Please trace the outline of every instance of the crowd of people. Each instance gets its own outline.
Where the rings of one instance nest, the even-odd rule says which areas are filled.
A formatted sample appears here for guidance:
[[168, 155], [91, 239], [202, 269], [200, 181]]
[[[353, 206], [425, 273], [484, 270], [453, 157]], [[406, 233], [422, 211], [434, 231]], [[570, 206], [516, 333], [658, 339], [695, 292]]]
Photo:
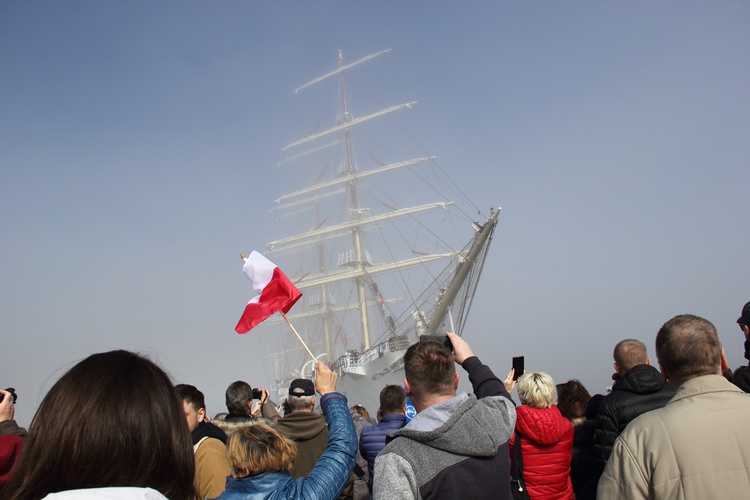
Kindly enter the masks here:
[[[750, 434], [745, 430], [750, 418], [750, 366], [730, 371], [716, 327], [707, 320], [691, 314], [672, 317], [657, 332], [654, 345], [658, 368], [651, 362], [645, 342], [627, 338], [614, 346], [614, 382], [608, 394], [591, 394], [577, 379], [557, 384], [543, 371], [510, 372], [502, 380], [476, 356], [464, 338], [447, 332], [453, 350], [436, 341], [417, 342], [404, 355], [404, 384], [383, 386], [375, 419], [360, 405], [350, 406], [346, 396], [336, 391], [337, 375], [319, 360], [314, 380], [294, 379], [281, 406], [274, 405], [266, 389], [254, 389], [245, 381], [232, 382], [225, 392], [227, 412], [208, 418], [203, 392], [190, 384], [175, 384], [156, 363], [139, 354], [122, 350], [94, 354], [78, 363], [58, 380], [44, 398], [27, 432], [14, 422], [15, 393], [0, 390], [0, 499], [69, 499], [92, 498], [127, 499], [343, 499], [460, 498], [539, 499], [750, 499]], [[750, 361], [750, 301], [737, 321], [745, 337], [745, 357]], [[467, 373], [473, 392], [458, 392], [458, 363]], [[406, 417], [407, 400], [417, 412], [410, 420]]]

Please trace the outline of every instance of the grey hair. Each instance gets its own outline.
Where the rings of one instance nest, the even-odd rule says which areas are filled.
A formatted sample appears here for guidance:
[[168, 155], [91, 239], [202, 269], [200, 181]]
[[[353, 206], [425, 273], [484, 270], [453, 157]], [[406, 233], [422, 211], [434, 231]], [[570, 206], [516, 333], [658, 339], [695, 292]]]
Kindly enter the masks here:
[[287, 399], [291, 411], [302, 411], [300, 410], [308, 411], [314, 408], [313, 400], [314, 396], [296, 396], [290, 393]]

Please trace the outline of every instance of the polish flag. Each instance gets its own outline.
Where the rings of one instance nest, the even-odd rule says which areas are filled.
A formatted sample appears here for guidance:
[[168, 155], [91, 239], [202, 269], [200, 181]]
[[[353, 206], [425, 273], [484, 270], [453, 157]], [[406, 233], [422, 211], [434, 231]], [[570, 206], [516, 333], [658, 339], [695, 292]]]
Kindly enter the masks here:
[[254, 250], [245, 260], [242, 272], [252, 281], [254, 289], [259, 295], [249, 301], [235, 329], [236, 332], [242, 334], [246, 333], [276, 312], [281, 311], [286, 314], [301, 296], [302, 294], [276, 265]]

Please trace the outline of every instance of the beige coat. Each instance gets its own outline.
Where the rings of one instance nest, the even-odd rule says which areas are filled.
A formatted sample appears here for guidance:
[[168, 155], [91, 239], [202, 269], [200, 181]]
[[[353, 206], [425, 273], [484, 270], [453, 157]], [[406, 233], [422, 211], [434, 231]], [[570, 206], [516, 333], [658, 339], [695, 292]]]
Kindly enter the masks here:
[[226, 446], [218, 439], [207, 437], [194, 446], [195, 454], [195, 484], [200, 499], [210, 498], [214, 498], [220, 495], [225, 489], [226, 479], [231, 473], [231, 465]]
[[616, 441], [610, 458], [598, 486], [597, 499], [724, 499], [750, 499], [750, 394], [746, 394], [719, 375], [705, 375], [688, 380], [679, 387], [674, 397], [665, 407], [645, 413], [630, 423]]

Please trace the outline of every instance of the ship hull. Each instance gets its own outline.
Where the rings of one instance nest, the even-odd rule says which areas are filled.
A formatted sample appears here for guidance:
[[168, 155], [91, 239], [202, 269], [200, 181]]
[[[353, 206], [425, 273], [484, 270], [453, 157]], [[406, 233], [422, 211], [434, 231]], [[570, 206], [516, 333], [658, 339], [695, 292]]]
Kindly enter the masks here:
[[339, 379], [337, 385], [337, 390], [346, 396], [350, 406], [357, 404], [365, 407], [374, 419], [379, 406], [379, 396], [382, 389], [387, 385], [396, 385], [403, 387], [404, 380], [403, 359], [406, 349], [399, 349], [394, 351], [384, 352], [378, 357], [365, 363], [357, 364], [350, 366], [342, 366], [339, 370]]

